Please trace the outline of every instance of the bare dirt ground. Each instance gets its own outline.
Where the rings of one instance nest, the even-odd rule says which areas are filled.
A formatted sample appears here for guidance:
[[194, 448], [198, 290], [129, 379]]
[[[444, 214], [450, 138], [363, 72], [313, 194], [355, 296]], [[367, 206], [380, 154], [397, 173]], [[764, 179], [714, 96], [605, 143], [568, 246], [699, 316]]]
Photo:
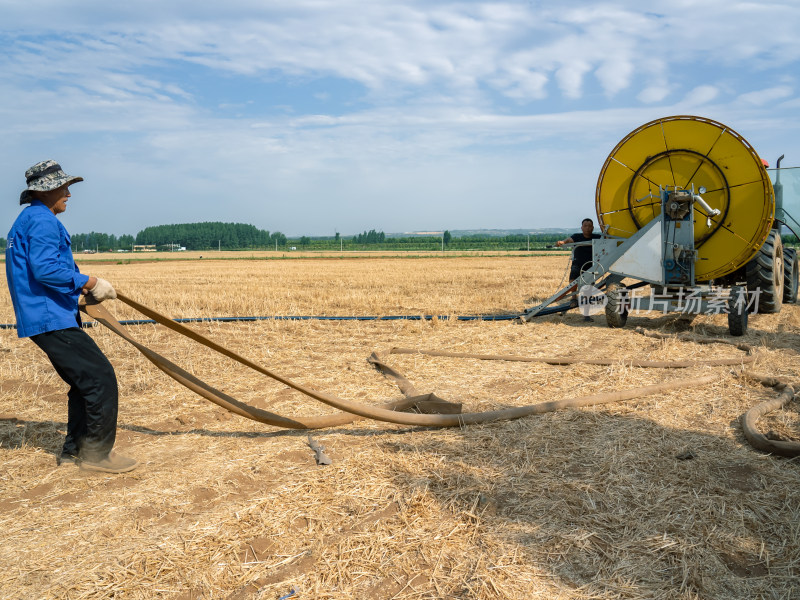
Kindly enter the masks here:
[[[725, 316], [701, 316], [689, 328], [659, 314], [632, 316], [625, 330], [608, 330], [601, 315], [591, 323], [572, 313], [520, 325], [510, 321], [269, 321], [191, 324], [192, 328], [288, 378], [347, 399], [374, 404], [401, 397], [398, 388], [365, 361], [373, 350], [401, 347], [478, 353], [620, 359], [610, 366], [499, 362], [394, 354], [389, 361], [421, 391], [463, 403], [467, 412], [517, 406], [710, 374], [715, 383], [619, 403], [550, 413], [514, 421], [450, 429], [415, 428], [364, 421], [311, 433], [333, 462], [318, 467], [305, 432], [280, 430], [231, 415], [168, 379], [123, 340], [99, 326], [88, 330], [114, 364], [121, 388], [118, 449], [142, 461], [139, 469], [124, 475], [90, 474], [72, 466], [55, 467], [66, 421], [66, 387], [31, 341], [17, 339], [14, 330], [0, 330], [0, 528], [0, 598], [251, 599], [304, 598], [564, 598], [796, 598], [800, 583], [800, 467], [798, 461], [761, 454], [745, 442], [738, 419], [745, 411], [776, 393], [735, 375], [736, 368], [696, 366], [685, 369], [641, 369], [624, 365], [624, 359], [687, 360], [744, 356], [734, 346], [645, 337], [634, 329], [703, 337], [727, 336]], [[567, 265], [567, 257], [478, 257], [399, 259], [193, 261], [121, 264], [81, 262], [83, 271], [109, 279], [120, 291], [172, 317], [294, 315], [465, 315], [516, 312], [555, 291]], [[137, 339], [242, 401], [286, 415], [330, 414], [331, 409], [153, 324], [129, 327]], [[752, 316], [746, 342], [758, 348], [754, 371], [799, 380], [800, 307], [792, 305], [777, 314]], [[760, 421], [759, 426], [790, 440], [800, 438], [798, 411], [791, 406]], [[6, 287], [0, 289], [0, 323], [14, 322]], [[142, 318], [113, 300], [106, 306], [121, 319]]]

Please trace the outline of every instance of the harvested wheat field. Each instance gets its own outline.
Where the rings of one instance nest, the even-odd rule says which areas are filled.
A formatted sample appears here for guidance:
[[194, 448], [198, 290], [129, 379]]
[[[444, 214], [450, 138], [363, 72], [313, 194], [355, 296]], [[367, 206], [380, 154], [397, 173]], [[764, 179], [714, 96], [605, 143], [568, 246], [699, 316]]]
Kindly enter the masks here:
[[[723, 358], [742, 363], [747, 355], [734, 345], [699, 341], [728, 335], [725, 316], [701, 316], [689, 325], [665, 315], [632, 315], [625, 329], [608, 330], [602, 316], [589, 323], [571, 313], [528, 323], [453, 320], [204, 322], [186, 325], [288, 379], [347, 400], [376, 405], [404, 397], [397, 385], [366, 361], [372, 352], [398, 348], [485, 354], [613, 360], [610, 364], [552, 364], [406, 354], [383, 355], [420, 392], [463, 404], [465, 413], [515, 407], [710, 375], [710, 383], [607, 404], [554, 411], [510, 421], [439, 429], [363, 420], [310, 433], [333, 464], [317, 466], [306, 431], [280, 429], [235, 416], [175, 383], [118, 336], [101, 326], [87, 330], [113, 362], [121, 386], [118, 449], [141, 460], [141, 468], [124, 475], [91, 474], [72, 466], [55, 467], [66, 421], [66, 388], [37, 347], [8, 330], [0, 331], [0, 527], [0, 597], [5, 598], [227, 599], [622, 598], [798, 598], [800, 587], [800, 465], [797, 460], [768, 455], [751, 448], [743, 437], [739, 416], [778, 392], [738, 375], [741, 365], [711, 366], [700, 361]], [[171, 317], [298, 315], [464, 315], [514, 313], [552, 293], [565, 273], [568, 257], [481, 256], [450, 258], [180, 260], [175, 262], [83, 263], [83, 270], [107, 279], [126, 295]], [[287, 416], [331, 414], [334, 410], [156, 324], [128, 327], [134, 338], [240, 401]], [[744, 342], [755, 348], [753, 371], [795, 382], [800, 378], [800, 307], [791, 305], [776, 315], [754, 315]], [[800, 437], [796, 405], [761, 418], [758, 428], [790, 440]], [[682, 369], [632, 367], [630, 360], [691, 361]], [[117, 300], [103, 304], [120, 319], [143, 318]], [[14, 322], [6, 287], [0, 293], [0, 323]]]

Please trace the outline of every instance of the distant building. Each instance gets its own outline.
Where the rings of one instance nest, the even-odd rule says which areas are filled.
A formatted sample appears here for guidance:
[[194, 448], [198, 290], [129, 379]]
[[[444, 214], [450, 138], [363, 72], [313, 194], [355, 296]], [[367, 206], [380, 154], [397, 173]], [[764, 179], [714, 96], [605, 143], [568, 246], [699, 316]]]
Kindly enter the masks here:
[[176, 243], [166, 244], [160, 246], [161, 251], [167, 251], [171, 252], [178, 251], [186, 251], [186, 247], [183, 247]]

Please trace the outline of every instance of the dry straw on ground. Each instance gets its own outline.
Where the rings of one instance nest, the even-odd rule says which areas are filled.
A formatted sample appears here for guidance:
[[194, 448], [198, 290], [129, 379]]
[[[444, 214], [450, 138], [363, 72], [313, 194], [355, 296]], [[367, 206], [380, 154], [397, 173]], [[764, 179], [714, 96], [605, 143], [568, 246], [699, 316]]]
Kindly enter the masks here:
[[[365, 422], [313, 433], [334, 464], [317, 467], [304, 432], [280, 431], [232, 416], [173, 383], [115, 335], [100, 328], [88, 330], [114, 363], [122, 389], [118, 448], [142, 460], [143, 467], [127, 475], [106, 476], [54, 465], [66, 421], [65, 387], [38, 349], [9, 330], [0, 332], [0, 524], [4, 532], [0, 555], [0, 598], [208, 598], [275, 599], [297, 590], [293, 598], [794, 598], [800, 588], [800, 465], [795, 461], [760, 454], [746, 445], [736, 420], [743, 412], [775, 392], [734, 376], [730, 367], [695, 367], [679, 370], [479, 361], [415, 355], [393, 355], [390, 361], [422, 391], [464, 403], [467, 411], [514, 406], [713, 373], [718, 382], [703, 388], [672, 392], [628, 402], [461, 429], [434, 430]], [[514, 312], [554, 291], [566, 268], [566, 257], [467, 257], [404, 259], [182, 261], [172, 263], [86, 264], [83, 269], [108, 279], [128, 295], [171, 316], [465, 314]], [[671, 317], [636, 315], [622, 331], [571, 315], [539, 319], [525, 326], [510, 322], [404, 321], [272, 321], [193, 324], [195, 329], [285, 376], [349, 399], [376, 404], [400, 396], [398, 389], [365, 362], [371, 351], [396, 346], [478, 353], [671, 360], [742, 356], [734, 346], [648, 338], [632, 331], [637, 324], [651, 331], [672, 332], [679, 326]], [[242, 400], [285, 414], [325, 414], [330, 410], [154, 325], [132, 327], [137, 339]], [[758, 347], [755, 371], [799, 380], [800, 306], [787, 306], [780, 314], [754, 316], [746, 341]], [[764, 418], [761, 429], [797, 439], [800, 427], [794, 408]], [[703, 316], [688, 331], [698, 336], [726, 336], [725, 317]], [[6, 291], [0, 292], [0, 322], [14, 321]], [[108, 307], [121, 318], [138, 318], [116, 302]]]

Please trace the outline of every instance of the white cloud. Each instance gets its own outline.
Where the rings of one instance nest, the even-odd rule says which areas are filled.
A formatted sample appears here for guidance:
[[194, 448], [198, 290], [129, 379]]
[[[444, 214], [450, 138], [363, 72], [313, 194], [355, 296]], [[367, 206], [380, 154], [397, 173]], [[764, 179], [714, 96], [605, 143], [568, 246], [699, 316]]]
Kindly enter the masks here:
[[561, 89], [567, 98], [579, 98], [581, 95], [584, 75], [590, 70], [591, 66], [587, 61], [576, 60], [572, 62], [565, 64], [558, 69], [555, 75]]
[[597, 69], [596, 74], [608, 96], [613, 96], [629, 87], [635, 70], [633, 65], [630, 61], [622, 59], [611, 58], [607, 60]]
[[719, 94], [719, 90], [717, 87], [710, 85], [700, 85], [689, 91], [683, 99], [682, 104], [692, 107], [697, 107], [708, 103], [715, 99]]
[[670, 91], [668, 87], [663, 85], [654, 85], [644, 89], [637, 95], [637, 99], [646, 104], [651, 104], [659, 102], [663, 100], [669, 95]]
[[787, 86], [780, 86], [761, 90], [757, 90], [743, 94], [739, 96], [739, 101], [756, 106], [762, 106], [766, 104], [771, 103], [788, 98], [793, 94], [792, 88]]
[[[754, 12], [747, 3], [723, 4], [709, 1], [692, 3], [691, 12], [699, 27], [686, 27], [683, 12], [658, 1], [644, 14], [635, 3], [589, 3], [567, 2], [545, 9], [507, 3], [420, 3], [299, 2], [288, 8], [234, 1], [225, 4], [224, 10], [207, 7], [180, 16], [175, 6], [133, 17], [128, 10], [104, 6], [94, 18], [107, 19], [100, 28], [91, 19], [84, 23], [69, 23], [67, 41], [50, 41], [47, 46], [60, 57], [58, 72], [63, 77], [88, 75], [97, 78], [111, 70], [119, 73], [172, 61], [183, 61], [246, 77], [285, 76], [307, 78], [329, 75], [355, 81], [380, 94], [416, 91], [431, 86], [457, 93], [483, 85], [498, 86], [498, 91], [534, 100], [546, 97], [544, 82], [555, 76], [565, 97], [580, 98], [585, 91], [585, 75], [593, 71], [609, 98], [629, 88], [634, 78], [647, 76], [654, 56], [670, 57], [675, 69], [693, 67], [701, 50], [701, 62], [727, 64], [746, 59], [758, 62], [769, 56], [798, 56], [800, 45], [788, 32], [786, 24], [770, 22], [770, 36], [752, 35], [766, 20], [784, 17], [778, 4]], [[43, 67], [38, 44], [19, 43], [8, 66], [19, 74], [32, 72], [31, 67]], [[181, 95], [182, 87], [165, 85], [164, 92]]]

